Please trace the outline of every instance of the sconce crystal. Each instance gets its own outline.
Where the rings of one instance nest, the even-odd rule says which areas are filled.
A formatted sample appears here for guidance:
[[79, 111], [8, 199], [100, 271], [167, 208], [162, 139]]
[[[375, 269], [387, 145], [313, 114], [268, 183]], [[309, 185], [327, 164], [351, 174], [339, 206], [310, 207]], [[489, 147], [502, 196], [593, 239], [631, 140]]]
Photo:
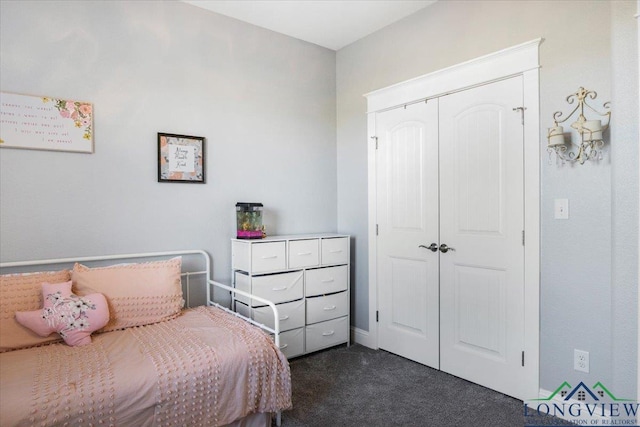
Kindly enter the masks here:
[[[554, 153], [556, 157], [556, 162], [578, 162], [583, 165], [587, 160], [602, 160], [602, 148], [604, 147], [603, 132], [608, 129], [611, 117], [610, 102], [604, 103], [602, 107], [605, 111], [601, 112], [588, 104], [587, 99], [595, 100], [597, 96], [596, 92], [581, 87], [577, 92], [568, 96], [566, 100], [569, 104], [573, 104], [577, 101], [576, 107], [563, 119], [563, 114], [560, 110], [553, 114], [554, 126], [548, 129], [548, 149], [550, 162]], [[568, 131], [568, 145], [565, 139], [564, 123], [576, 114], [578, 112], [578, 118], [569, 126], [578, 133], [578, 141], [574, 142], [572, 138], [572, 131]], [[587, 107], [586, 112], [592, 117], [588, 119], [585, 115], [585, 107]]]

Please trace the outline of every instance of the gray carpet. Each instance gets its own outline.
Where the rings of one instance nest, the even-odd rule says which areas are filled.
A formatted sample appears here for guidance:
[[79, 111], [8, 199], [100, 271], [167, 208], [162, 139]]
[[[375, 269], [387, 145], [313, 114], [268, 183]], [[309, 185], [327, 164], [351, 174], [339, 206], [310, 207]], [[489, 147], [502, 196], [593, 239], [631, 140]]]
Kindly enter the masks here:
[[[342, 346], [294, 359], [290, 363], [293, 386], [293, 409], [282, 412], [283, 427], [320, 426], [482, 426], [524, 426], [523, 405], [521, 401], [384, 351], [372, 350], [360, 345], [353, 345], [349, 348]], [[558, 420], [551, 425], [571, 425]]]

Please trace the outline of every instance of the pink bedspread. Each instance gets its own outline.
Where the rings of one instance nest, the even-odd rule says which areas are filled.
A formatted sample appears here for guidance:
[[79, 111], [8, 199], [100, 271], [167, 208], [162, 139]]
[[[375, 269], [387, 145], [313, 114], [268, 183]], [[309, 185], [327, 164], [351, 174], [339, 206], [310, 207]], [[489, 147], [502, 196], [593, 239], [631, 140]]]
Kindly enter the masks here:
[[176, 319], [152, 325], [94, 335], [92, 344], [84, 347], [73, 347], [57, 344], [0, 354], [0, 426], [110, 425], [117, 426], [212, 426], [224, 425], [250, 413], [282, 410], [291, 407], [291, 381], [288, 361], [275, 347], [269, 337], [259, 329], [216, 308], [200, 307], [185, 311]]

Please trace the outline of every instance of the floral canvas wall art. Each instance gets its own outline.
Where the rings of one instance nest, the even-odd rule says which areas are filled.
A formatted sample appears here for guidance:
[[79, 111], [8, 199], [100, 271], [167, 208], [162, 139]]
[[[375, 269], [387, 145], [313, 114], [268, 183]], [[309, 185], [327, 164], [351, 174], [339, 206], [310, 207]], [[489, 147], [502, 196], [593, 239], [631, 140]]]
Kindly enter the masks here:
[[93, 105], [87, 102], [42, 96], [23, 95], [5, 92], [0, 92], [0, 148], [17, 148], [90, 153], [94, 153], [93, 126]]

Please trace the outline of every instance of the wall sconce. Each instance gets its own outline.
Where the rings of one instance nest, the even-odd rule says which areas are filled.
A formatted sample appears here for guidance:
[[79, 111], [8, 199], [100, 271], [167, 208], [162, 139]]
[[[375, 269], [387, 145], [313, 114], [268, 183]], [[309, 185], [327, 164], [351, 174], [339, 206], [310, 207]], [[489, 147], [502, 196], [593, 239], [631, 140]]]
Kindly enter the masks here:
[[[559, 110], [553, 114], [554, 126], [548, 129], [548, 142], [549, 162], [555, 152], [557, 164], [559, 160], [563, 163], [568, 162], [578, 162], [583, 165], [586, 160], [602, 160], [602, 148], [604, 147], [603, 132], [608, 129], [611, 117], [610, 102], [603, 103], [603, 107], [606, 111], [601, 113], [586, 102], [588, 98], [593, 100], [597, 97], [597, 93], [581, 87], [577, 92], [568, 96], [566, 100], [570, 104], [577, 102], [576, 107], [562, 120], [563, 113]], [[569, 140], [566, 144], [564, 129], [561, 125], [573, 116], [576, 112], [580, 112], [577, 118], [570, 126], [578, 133], [578, 142], [573, 142], [572, 132], [568, 132]], [[588, 120], [585, 114], [585, 105], [590, 115], [597, 118]], [[606, 117], [606, 123], [604, 124], [596, 117]]]

